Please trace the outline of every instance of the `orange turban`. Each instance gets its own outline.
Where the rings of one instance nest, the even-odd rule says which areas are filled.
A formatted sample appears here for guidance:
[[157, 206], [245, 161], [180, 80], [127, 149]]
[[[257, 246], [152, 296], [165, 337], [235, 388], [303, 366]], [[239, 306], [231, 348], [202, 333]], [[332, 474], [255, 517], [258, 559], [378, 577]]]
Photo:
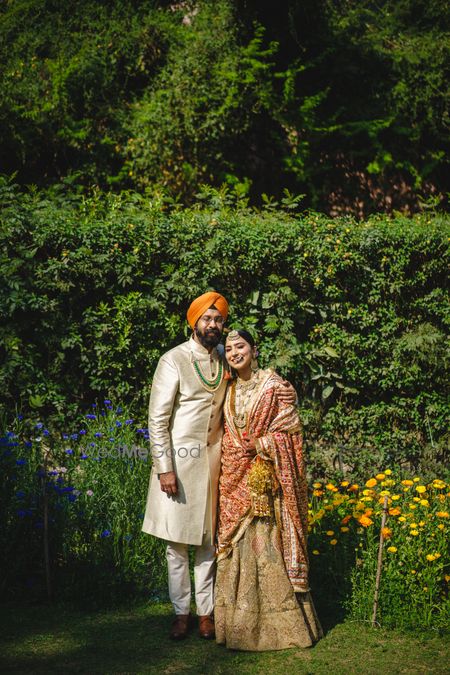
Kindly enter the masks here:
[[214, 291], [211, 291], [203, 294], [194, 300], [191, 304], [187, 312], [187, 321], [193, 329], [198, 320], [211, 306], [215, 306], [225, 320], [227, 319], [228, 313], [228, 303], [222, 295]]

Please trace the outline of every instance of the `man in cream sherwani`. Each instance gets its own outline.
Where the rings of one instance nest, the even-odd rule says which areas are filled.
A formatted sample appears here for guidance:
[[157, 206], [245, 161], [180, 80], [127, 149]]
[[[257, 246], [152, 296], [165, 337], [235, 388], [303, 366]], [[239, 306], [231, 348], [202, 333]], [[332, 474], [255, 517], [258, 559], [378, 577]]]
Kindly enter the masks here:
[[186, 637], [190, 626], [191, 588], [189, 570], [188, 545], [195, 545], [195, 598], [201, 636], [207, 639], [215, 637], [213, 619], [215, 555], [214, 543], [222, 437], [222, 410], [226, 389], [224, 361], [217, 349], [228, 313], [228, 303], [218, 292], [208, 292], [193, 301], [187, 313], [188, 321], [194, 332], [189, 340], [164, 354], [159, 361], [152, 384], [149, 408], [149, 434], [153, 461], [143, 531], [166, 540], [169, 586], [169, 593], [176, 615], [170, 635], [174, 640]]

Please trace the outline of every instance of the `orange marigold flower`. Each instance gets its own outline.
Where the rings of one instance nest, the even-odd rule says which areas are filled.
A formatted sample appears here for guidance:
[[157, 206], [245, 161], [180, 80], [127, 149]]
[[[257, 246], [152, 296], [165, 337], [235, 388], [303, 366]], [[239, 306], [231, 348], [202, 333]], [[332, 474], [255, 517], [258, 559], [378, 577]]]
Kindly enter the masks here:
[[315, 496], [319, 496], [323, 495], [323, 491], [318, 489], [314, 489], [316, 490], [313, 490], [313, 495]]
[[327, 537], [328, 536], [332, 536], [334, 535], [334, 531], [332, 530], [330, 530], [326, 532]]
[[410, 479], [406, 479], [402, 481], [401, 480], [402, 485], [407, 486], [411, 486], [413, 485], [413, 481], [409, 480]]
[[333, 485], [334, 484], [328, 483], [325, 486], [327, 490], [334, 492], [338, 491], [338, 488]]
[[392, 516], [397, 516], [401, 514], [401, 510], [399, 507], [389, 508], [389, 515]]
[[437, 517], [442, 518], [449, 518], [449, 513], [446, 511], [439, 511], [436, 513]]
[[347, 489], [352, 492], [357, 492], [359, 488], [359, 485], [357, 484], [351, 484]]
[[342, 482], [340, 483], [342, 487], [347, 487], [349, 485], [349, 481], [345, 480], [342, 480], [344, 481], [340, 481]]
[[391, 538], [392, 534], [392, 530], [388, 527], [384, 527], [381, 531], [382, 536], [384, 539], [388, 539]]
[[364, 515], [362, 515], [358, 520], [359, 523], [364, 527], [368, 527], [373, 524], [373, 522], [368, 516]]
[[366, 485], [367, 488], [371, 488], [377, 485], [377, 480], [376, 478], [372, 478], [368, 480], [367, 480], [365, 485]]
[[350, 521], [352, 516], [350, 515], [346, 515], [341, 521], [342, 524], [345, 525]]
[[333, 539], [329, 541], [330, 545], [334, 545], [333, 546], [337, 544], [337, 539]]
[[380, 473], [375, 476], [375, 478], [379, 481], [381, 481], [385, 479], [385, 475], [384, 473]]

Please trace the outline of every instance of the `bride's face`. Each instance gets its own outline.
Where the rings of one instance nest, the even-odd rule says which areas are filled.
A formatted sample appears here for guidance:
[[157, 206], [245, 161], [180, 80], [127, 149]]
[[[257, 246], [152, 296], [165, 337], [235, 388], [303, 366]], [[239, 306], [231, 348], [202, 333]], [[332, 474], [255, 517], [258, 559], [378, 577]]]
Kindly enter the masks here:
[[256, 350], [249, 345], [241, 336], [237, 339], [226, 341], [225, 350], [226, 359], [230, 366], [236, 370], [238, 374], [249, 370], [251, 366], [251, 362], [255, 355]]

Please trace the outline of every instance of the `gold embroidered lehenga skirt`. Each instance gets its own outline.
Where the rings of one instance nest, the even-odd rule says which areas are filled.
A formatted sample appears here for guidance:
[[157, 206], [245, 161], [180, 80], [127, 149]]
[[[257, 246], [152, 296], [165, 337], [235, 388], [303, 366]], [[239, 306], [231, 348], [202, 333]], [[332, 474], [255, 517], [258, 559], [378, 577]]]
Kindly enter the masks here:
[[260, 651], [312, 646], [323, 634], [309, 592], [296, 594], [287, 575], [282, 553], [279, 530], [274, 518], [253, 518], [239, 542], [233, 545], [231, 554], [219, 561], [217, 566], [215, 610], [216, 641], [232, 649]]

